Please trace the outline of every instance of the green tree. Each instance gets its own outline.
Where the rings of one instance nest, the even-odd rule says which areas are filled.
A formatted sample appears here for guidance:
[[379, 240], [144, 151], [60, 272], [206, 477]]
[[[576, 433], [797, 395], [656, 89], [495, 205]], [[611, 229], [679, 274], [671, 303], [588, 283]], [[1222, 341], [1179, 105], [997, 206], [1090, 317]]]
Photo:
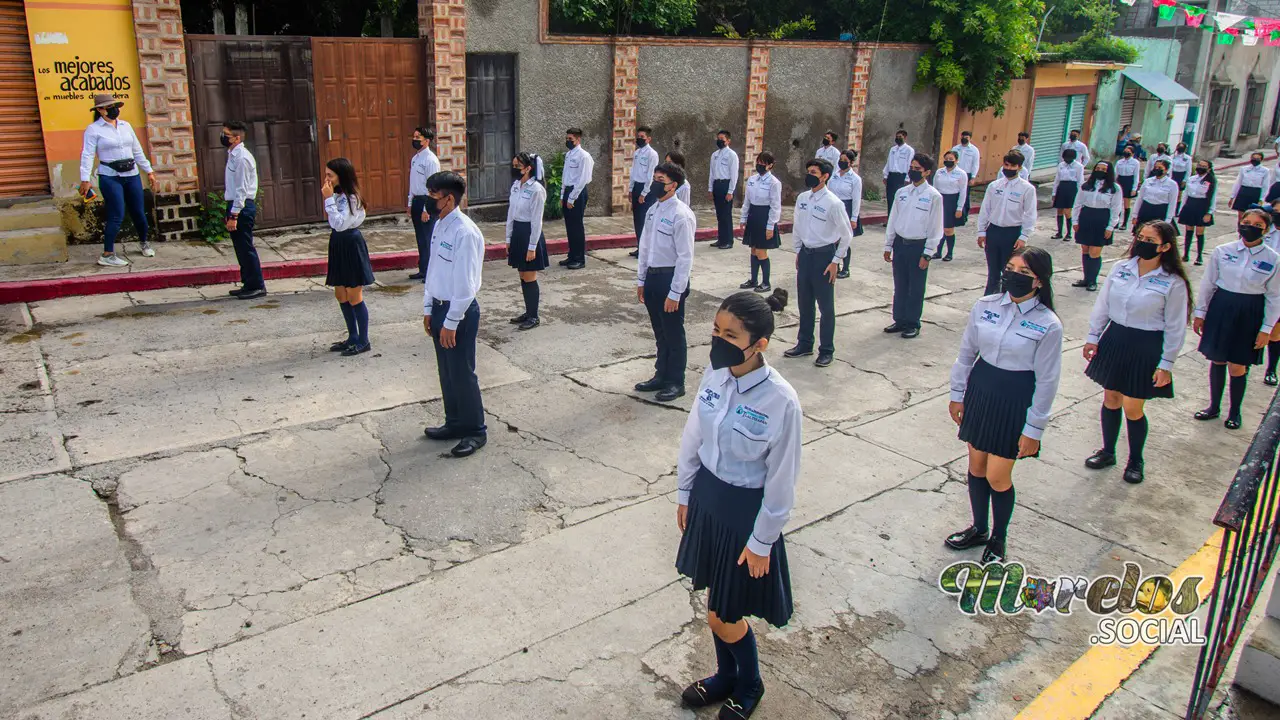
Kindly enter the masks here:
[[551, 7], [551, 25], [557, 30], [624, 35], [637, 34], [674, 34], [695, 25], [698, 6], [697, 0], [553, 0]]
[[928, 7], [932, 12], [926, 37], [933, 45], [920, 59], [917, 66], [917, 87], [932, 83], [945, 92], [957, 94], [967, 108], [976, 111], [994, 109], [997, 115], [1004, 112], [1004, 96], [1014, 79], [1020, 78], [1036, 58], [1035, 41], [1043, 6], [1040, 0], [928, 0]]

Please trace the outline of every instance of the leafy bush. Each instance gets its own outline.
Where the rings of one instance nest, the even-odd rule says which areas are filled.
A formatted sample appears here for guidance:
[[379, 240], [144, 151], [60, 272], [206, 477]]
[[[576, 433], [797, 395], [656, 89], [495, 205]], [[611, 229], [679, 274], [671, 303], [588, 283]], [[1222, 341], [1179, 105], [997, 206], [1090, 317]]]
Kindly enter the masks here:
[[1043, 60], [1058, 62], [1080, 61], [1085, 62], [1096, 62], [1135, 63], [1140, 51], [1122, 38], [1090, 32], [1073, 41], [1057, 44], [1042, 45], [1041, 56]]
[[1035, 46], [1041, 0], [979, 0], [968, 2], [953, 0], [927, 0], [927, 15], [918, 20], [924, 20], [927, 28], [926, 39], [934, 45], [918, 60], [916, 87], [924, 87], [931, 83], [947, 93], [957, 94], [967, 108], [975, 112], [992, 109], [998, 117], [1004, 110], [1004, 95], [1014, 79], [1021, 77], [1036, 57]]
[[205, 243], [214, 244], [227, 241], [230, 237], [225, 225], [227, 216], [228, 204], [222, 194], [217, 192], [209, 192], [200, 213], [198, 223], [198, 230]]
[[565, 151], [559, 151], [550, 159], [543, 158], [544, 170], [544, 176], [547, 192], [544, 208], [544, 220], [558, 219], [562, 217], [562, 209], [560, 201], [560, 195], [563, 185], [562, 180]]

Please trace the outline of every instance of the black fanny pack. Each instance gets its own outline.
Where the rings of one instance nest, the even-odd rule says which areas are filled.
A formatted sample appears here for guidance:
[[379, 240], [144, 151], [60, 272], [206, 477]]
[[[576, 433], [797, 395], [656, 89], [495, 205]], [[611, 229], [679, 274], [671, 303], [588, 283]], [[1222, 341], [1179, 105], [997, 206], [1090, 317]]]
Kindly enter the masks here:
[[135, 168], [135, 159], [120, 159], [122, 160], [109, 161], [103, 163], [113, 170], [119, 173], [123, 173], [131, 171]]

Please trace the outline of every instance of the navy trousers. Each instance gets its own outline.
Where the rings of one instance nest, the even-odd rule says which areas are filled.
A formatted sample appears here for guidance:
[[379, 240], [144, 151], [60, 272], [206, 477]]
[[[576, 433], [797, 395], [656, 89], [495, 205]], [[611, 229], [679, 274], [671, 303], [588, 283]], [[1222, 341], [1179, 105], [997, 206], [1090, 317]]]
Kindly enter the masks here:
[[927, 274], [927, 269], [921, 269], [919, 265], [925, 246], [925, 239], [917, 240], [895, 237], [892, 254], [892, 268], [894, 280], [894, 296], [892, 314], [895, 323], [905, 327], [920, 328]]
[[833, 262], [837, 245], [833, 243], [820, 248], [802, 248], [798, 256], [797, 289], [800, 317], [798, 331], [797, 347], [810, 351], [814, 344], [815, 304], [820, 316], [818, 353], [834, 353], [835, 312], [834, 307], [834, 286], [824, 271]]
[[422, 222], [421, 217], [429, 197], [425, 196], [414, 196], [411, 205], [411, 219], [413, 226], [419, 255], [418, 264], [418, 271], [425, 275], [427, 270], [431, 253], [431, 237], [436, 221], [434, 217], [427, 222]]
[[1002, 273], [1012, 254], [1015, 245], [1021, 234], [1021, 226], [1003, 227], [989, 224], [985, 242], [985, 252], [987, 264], [987, 280], [984, 295], [990, 295], [1000, 291]]
[[237, 230], [229, 232], [240, 269], [242, 287], [247, 290], [266, 289], [258, 254], [254, 245], [253, 232], [256, 219], [256, 205], [254, 201], [248, 200], [237, 217]]
[[146, 242], [148, 233], [148, 224], [146, 218], [143, 189], [140, 175], [136, 174], [127, 177], [99, 175], [99, 184], [105, 205], [104, 252], [113, 253], [115, 241], [127, 210], [138, 233], [140, 242]]
[[906, 174], [897, 172], [890, 172], [885, 181], [885, 196], [888, 207], [886, 211], [891, 212], [896, 198], [896, 191], [901, 188], [906, 184], [907, 178]]
[[681, 297], [677, 311], [667, 313], [664, 308], [674, 275], [674, 268], [648, 268], [643, 289], [644, 303], [649, 315], [656, 342], [655, 376], [672, 385], [684, 386], [687, 361], [687, 345], [685, 327], [685, 305], [689, 292], [688, 287]]
[[731, 245], [734, 239], [733, 206], [732, 200], [725, 197], [729, 194], [729, 179], [713, 181], [712, 192], [717, 221], [717, 243]]
[[631, 199], [633, 219], [633, 226], [638, 243], [643, 231], [646, 217], [648, 210], [656, 203], [657, 199], [655, 195], [651, 192], [645, 198], [644, 202], [639, 201], [640, 193], [644, 188], [643, 183], [633, 182], [631, 188]]
[[456, 329], [456, 345], [449, 350], [442, 346], [439, 339], [450, 305], [448, 301], [434, 301], [431, 313], [431, 326], [445, 413], [445, 426], [459, 435], [470, 436], [485, 436], [487, 431], [478, 379], [475, 373], [477, 340], [480, 314], [478, 302], [473, 301]]
[[575, 202], [573, 208], [568, 207], [568, 200], [574, 188], [570, 186], [564, 189], [564, 196], [562, 200], [562, 206], [568, 244], [568, 261], [585, 263], [585, 231], [584, 222], [585, 210], [588, 200], [588, 190], [584, 188]]

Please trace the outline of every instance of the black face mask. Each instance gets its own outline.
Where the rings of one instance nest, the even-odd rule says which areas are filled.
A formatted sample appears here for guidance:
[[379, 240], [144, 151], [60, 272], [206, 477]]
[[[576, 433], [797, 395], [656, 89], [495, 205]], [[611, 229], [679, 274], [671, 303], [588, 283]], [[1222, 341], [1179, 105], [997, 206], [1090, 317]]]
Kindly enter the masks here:
[[437, 218], [441, 215], [442, 211], [440, 207], [440, 203], [443, 202], [444, 198], [435, 199], [428, 197], [425, 208], [430, 218]]
[[565, 145], [567, 149], [571, 150], [575, 148], [576, 147], [575, 143], [571, 140], [566, 140]]
[[118, 118], [120, 114], [120, 107], [111, 107], [106, 110], [106, 117], [111, 120], [114, 120]]
[[767, 165], [757, 163], [755, 167], [757, 173], [762, 176], [768, 172]]
[[923, 173], [922, 171], [911, 169], [907, 174], [909, 179], [913, 184], [920, 182], [923, 178]]
[[636, 138], [635, 141], [637, 148], [642, 148], [646, 146], [648, 141], [642, 138]]
[[896, 146], [900, 146], [904, 144], [905, 140], [904, 138], [900, 137], [896, 137], [894, 141]]
[[1134, 156], [1132, 152], [1125, 152], [1122, 156], [1126, 159], [1130, 159]]
[[511, 175], [513, 179], [520, 179], [523, 177], [524, 171], [523, 169], [515, 167], [511, 167]]
[[1176, 148], [1176, 154], [1184, 154], [1186, 151], [1186, 147], [1184, 146], [1180, 146]]
[[824, 137], [822, 141], [822, 145], [825, 147], [830, 146], [831, 142], [829, 138]]
[[1158, 147], [1157, 150], [1157, 154], [1161, 155], [1168, 154], [1167, 148], [1163, 147]]
[[416, 139], [411, 140], [412, 147], [416, 150], [420, 150], [423, 146], [423, 141]]
[[849, 169], [849, 162], [842, 160], [838, 162], [838, 167], [843, 170]]
[[962, 145], [967, 145], [970, 143], [970, 139], [966, 137], [964, 137], [960, 140]]
[[1197, 174], [1203, 176], [1208, 174], [1208, 169], [1206, 168], [1197, 168], [1196, 171]]
[[1158, 178], [1163, 176], [1165, 172], [1163, 168], [1158, 167], [1153, 170], [1152, 175]]
[[1091, 174], [1092, 179], [1096, 181], [1102, 181], [1106, 179], [1107, 175], [1106, 171], [1102, 171], [1094, 170]]
[[956, 164], [955, 161], [949, 160], [945, 160], [944, 162], [944, 166], [949, 169], [953, 168]]
[[1136, 243], [1134, 252], [1137, 257], [1144, 260], [1150, 260], [1154, 259], [1160, 255], [1159, 244], [1150, 242], [1140, 241]]
[[1274, 211], [1274, 209], [1271, 213], [1271, 217], [1273, 222], [1273, 227], [1280, 227], [1280, 212]]
[[718, 149], [722, 149], [726, 147], [726, 141], [722, 139], [717, 139], [715, 143]]
[[1245, 242], [1251, 244], [1259, 240], [1264, 234], [1264, 230], [1255, 226], [1242, 224], [1239, 224], [1237, 229], [1240, 236]]
[[817, 187], [821, 182], [820, 177], [810, 174], [806, 174], [805, 179], [805, 183], [806, 187], [812, 189]]
[[1011, 298], [1020, 298], [1031, 294], [1034, 288], [1034, 284], [1035, 278], [1009, 270], [1004, 270], [1002, 276], [1002, 289], [1009, 294]]
[[718, 336], [713, 336], [710, 348], [710, 362], [713, 369], [719, 369], [738, 366], [746, 362], [746, 358], [744, 350]]
[[1015, 169], [1003, 168], [1002, 172], [1005, 177], [1011, 179], [1019, 175], [1019, 171]]
[[1071, 142], [1075, 142], [1079, 139], [1077, 135], [1073, 135], [1069, 138]]
[[1255, 158], [1250, 160], [1250, 164], [1255, 167], [1259, 166], [1261, 163], [1261, 161]]
[[220, 135], [220, 142], [223, 147], [229, 148], [231, 145], [231, 138], [226, 135]]

